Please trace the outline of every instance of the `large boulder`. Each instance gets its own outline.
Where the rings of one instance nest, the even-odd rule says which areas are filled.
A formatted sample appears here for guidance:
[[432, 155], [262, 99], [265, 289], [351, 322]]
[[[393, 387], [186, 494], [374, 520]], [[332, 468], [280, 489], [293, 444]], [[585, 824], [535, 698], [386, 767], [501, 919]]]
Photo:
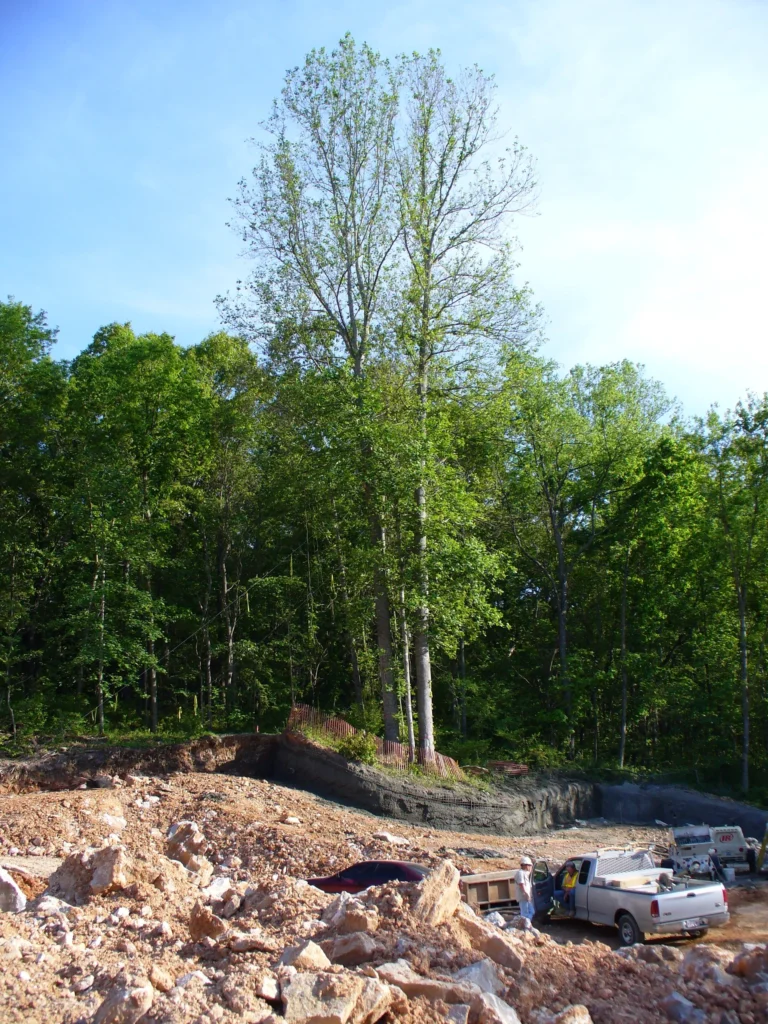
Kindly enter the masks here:
[[467, 904], [462, 902], [457, 906], [456, 917], [457, 921], [473, 948], [483, 953], [495, 963], [512, 971], [517, 972], [521, 970], [523, 962], [512, 940], [496, 928], [487, 924], [477, 916]]
[[0, 867], [0, 912], [11, 913], [19, 913], [25, 910], [27, 902], [25, 895], [13, 878], [7, 871]]
[[520, 1019], [514, 1008], [505, 1002], [496, 995], [484, 992], [473, 1001], [472, 1010], [477, 1024], [521, 1024]]
[[209, 846], [208, 841], [195, 821], [183, 820], [172, 825], [169, 829], [167, 837], [166, 852], [169, 859], [179, 861], [190, 871], [200, 875], [200, 885], [207, 886], [213, 874], [213, 864], [204, 856]]
[[154, 994], [153, 986], [148, 979], [135, 979], [124, 985], [116, 985], [110, 990], [92, 1018], [93, 1024], [134, 1024], [145, 1015], [152, 1005]]
[[298, 972], [280, 987], [285, 1021], [289, 1024], [346, 1024], [352, 1020], [354, 1011], [365, 987], [363, 978], [349, 973], [335, 974], [324, 972], [313, 974]]
[[399, 988], [410, 998], [422, 997], [433, 1002], [439, 1000], [449, 1004], [469, 1003], [480, 994], [480, 990], [470, 982], [448, 981], [422, 976], [415, 972], [405, 959], [400, 960], [378, 966], [376, 970], [380, 979]]
[[737, 955], [726, 969], [729, 974], [742, 978], [749, 984], [760, 983], [768, 979], [768, 945], [756, 946]]
[[320, 946], [310, 939], [298, 945], [286, 948], [280, 958], [279, 965], [292, 966], [299, 970], [324, 970], [332, 965], [326, 954]]
[[198, 900], [194, 905], [191, 914], [189, 924], [189, 933], [193, 941], [199, 941], [205, 937], [216, 939], [222, 936], [227, 929], [226, 923]]
[[331, 959], [335, 962], [349, 967], [356, 966], [369, 962], [377, 952], [377, 944], [371, 935], [359, 931], [339, 936], [333, 943], [331, 954]]
[[124, 847], [117, 845], [71, 853], [49, 878], [48, 891], [75, 905], [85, 903], [90, 897], [120, 890], [136, 882], [146, 882], [165, 892], [183, 891], [190, 883], [190, 876], [183, 866], [160, 855], [151, 855], [145, 852], [131, 855]]
[[93, 894], [97, 895], [125, 888], [133, 881], [135, 876], [132, 863], [124, 847], [106, 847], [95, 852], [90, 859], [91, 877], [89, 885]]
[[485, 958], [453, 973], [453, 977], [459, 982], [474, 984], [482, 991], [501, 996], [505, 991], [507, 986], [499, 976], [496, 966], [492, 960]]
[[442, 860], [419, 885], [419, 895], [413, 911], [415, 918], [432, 927], [436, 927], [444, 923], [453, 916], [461, 900], [461, 894], [459, 886], [459, 872], [450, 860]]
[[177, 860], [184, 864], [193, 856], [202, 855], [208, 850], [208, 842], [196, 822], [189, 820], [182, 820], [171, 825], [167, 834], [166, 853], [169, 858]]
[[339, 934], [358, 932], [371, 932], [376, 931], [379, 925], [379, 914], [376, 906], [368, 906], [360, 900], [347, 893], [342, 893], [323, 911], [322, 920], [333, 927]]
[[695, 1007], [693, 1003], [681, 994], [675, 991], [661, 1001], [660, 1007], [670, 1020], [680, 1024], [705, 1024], [706, 1014], [701, 1010]]

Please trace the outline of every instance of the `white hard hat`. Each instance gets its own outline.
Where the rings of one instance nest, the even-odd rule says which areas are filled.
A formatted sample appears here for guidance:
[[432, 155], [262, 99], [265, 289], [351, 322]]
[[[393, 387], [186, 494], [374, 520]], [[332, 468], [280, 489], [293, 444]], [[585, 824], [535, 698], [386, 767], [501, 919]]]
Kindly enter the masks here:
[[525, 856], [523, 856], [520, 861], [521, 865], [525, 865], [532, 866], [532, 861], [529, 857]]

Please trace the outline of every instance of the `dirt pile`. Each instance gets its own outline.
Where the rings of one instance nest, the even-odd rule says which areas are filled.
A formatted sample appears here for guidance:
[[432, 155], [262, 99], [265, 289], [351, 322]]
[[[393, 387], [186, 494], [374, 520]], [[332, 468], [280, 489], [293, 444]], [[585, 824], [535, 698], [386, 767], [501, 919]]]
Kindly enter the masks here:
[[[458, 872], [504, 867], [524, 852], [558, 861], [575, 849], [615, 843], [608, 829], [580, 837], [566, 831], [523, 840], [444, 833], [404, 824], [395, 834], [381, 831], [381, 821], [300, 792], [250, 779], [188, 775], [142, 777], [104, 777], [104, 788], [0, 797], [0, 859], [15, 885], [27, 878], [26, 906], [0, 916], [0, 1020], [30, 1024], [214, 1024], [277, 1024], [281, 1021], [344, 1024], [449, 1021], [459, 1024], [606, 1024], [679, 1020], [755, 1024], [768, 1013], [768, 953], [764, 945], [721, 950], [702, 944], [685, 952], [665, 946], [634, 947], [618, 955], [602, 942], [564, 943], [534, 929], [501, 929], [476, 917], [459, 899]], [[391, 883], [354, 895], [329, 896], [303, 880], [361, 859], [406, 858], [434, 868], [424, 883]], [[45, 892], [31, 884], [30, 867], [52, 863], [45, 858], [57, 858]]]

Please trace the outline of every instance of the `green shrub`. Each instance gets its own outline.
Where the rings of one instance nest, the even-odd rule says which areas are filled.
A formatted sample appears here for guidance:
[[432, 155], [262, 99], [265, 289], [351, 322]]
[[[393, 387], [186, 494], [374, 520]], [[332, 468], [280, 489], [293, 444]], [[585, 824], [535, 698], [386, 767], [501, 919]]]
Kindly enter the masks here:
[[337, 748], [339, 753], [349, 761], [355, 761], [371, 765], [377, 764], [377, 751], [375, 739], [365, 731], [361, 731], [343, 738], [339, 743]]

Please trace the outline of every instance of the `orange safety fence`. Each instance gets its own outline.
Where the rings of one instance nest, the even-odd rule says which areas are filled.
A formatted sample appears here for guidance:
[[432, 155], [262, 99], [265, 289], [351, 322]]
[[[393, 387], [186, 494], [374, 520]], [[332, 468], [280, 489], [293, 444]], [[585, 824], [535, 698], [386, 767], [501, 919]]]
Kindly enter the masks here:
[[[290, 712], [286, 728], [300, 733], [304, 727], [338, 738], [342, 738], [356, 734], [358, 730], [344, 720], [331, 716], [304, 704], [298, 704], [293, 706]], [[405, 771], [412, 765], [409, 746], [395, 741], [388, 741], [374, 736], [378, 760], [389, 767]], [[431, 770], [441, 777], [460, 780], [465, 776], [455, 759], [435, 752], [434, 760], [425, 763], [417, 747], [414, 753], [414, 760], [427, 770]]]

